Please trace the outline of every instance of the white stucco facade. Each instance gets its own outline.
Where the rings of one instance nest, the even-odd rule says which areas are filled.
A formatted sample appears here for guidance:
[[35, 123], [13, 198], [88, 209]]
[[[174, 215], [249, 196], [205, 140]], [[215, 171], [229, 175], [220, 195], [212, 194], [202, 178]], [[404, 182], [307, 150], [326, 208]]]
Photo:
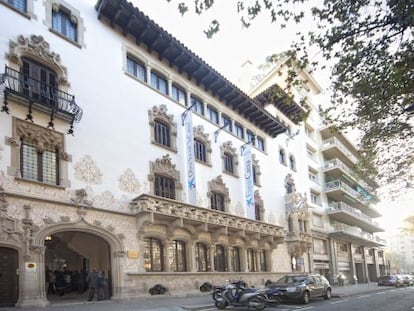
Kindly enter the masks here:
[[[4, 73], [0, 90], [0, 184], [1, 188], [0, 251], [8, 256], [9, 269], [19, 269], [19, 275], [9, 274], [17, 292], [10, 292], [6, 303], [24, 306], [49, 304], [44, 272], [50, 268], [60, 269], [63, 262], [73, 270], [87, 270], [95, 265], [109, 276], [111, 299], [123, 299], [146, 294], [152, 286], [162, 282], [172, 293], [197, 291], [202, 282], [219, 283], [231, 278], [242, 277], [252, 284], [260, 285], [285, 273], [302, 272], [336, 273], [335, 237], [330, 236], [335, 225], [326, 212], [329, 199], [324, 192], [322, 136], [319, 132], [322, 123], [313, 104], [308, 122], [295, 123], [277, 104], [258, 104], [253, 98], [278, 81], [272, 73], [247, 96], [155, 24], [124, 1], [56, 0], [26, 1], [24, 10], [0, 0], [0, 73]], [[192, 112], [195, 139], [201, 139], [206, 147], [207, 161], [195, 161], [197, 205], [189, 205], [185, 132], [181, 116], [190, 105], [192, 95], [202, 101], [205, 113]], [[247, 142], [248, 131], [256, 138], [252, 147], [256, 176], [256, 219], [248, 219], [246, 215], [243, 165], [241, 149]], [[32, 74], [33, 68], [41, 68], [38, 79], [49, 88], [53, 74], [57, 89], [74, 97], [56, 112], [47, 105], [55, 101], [37, 89]], [[34, 159], [45, 155], [45, 145], [53, 145], [57, 153], [57, 181], [53, 184], [32, 176], [46, 174]], [[160, 242], [162, 270], [153, 270], [155, 257], [147, 258], [148, 244], [155, 239]], [[156, 179], [160, 176], [174, 184], [174, 199], [157, 195]], [[76, 38], [72, 40], [51, 22], [60, 13], [76, 30]], [[127, 58], [135, 59], [144, 69], [147, 77], [144, 82], [128, 70]], [[156, 120], [169, 128], [169, 146], [157, 142]], [[185, 264], [175, 266], [177, 258], [171, 258], [171, 245], [185, 245], [183, 256]], [[167, 94], [150, 85], [153, 72], [167, 84]], [[177, 84], [186, 95], [187, 105], [173, 99], [172, 86]], [[237, 126], [243, 129], [244, 137], [223, 127], [223, 116], [231, 119], [233, 130]], [[322, 254], [314, 254], [313, 239], [325, 240]], [[200, 245], [206, 248], [206, 270], [200, 269]], [[49, 239], [61, 241], [64, 250], [54, 253]], [[224, 201], [222, 212], [212, 206], [215, 194]], [[319, 180], [315, 185], [309, 178], [309, 167], [314, 167]], [[147, 32], [133, 33], [141, 23], [151, 24]], [[233, 172], [224, 170], [224, 160], [230, 154]], [[310, 162], [306, 154], [311, 146], [316, 157]], [[319, 195], [318, 205], [311, 201], [312, 191]], [[316, 97], [319, 88], [315, 81], [311, 86]], [[24, 62], [29, 62], [30, 73], [24, 73]], [[285, 151], [285, 164], [280, 161], [280, 150]], [[292, 257], [297, 258], [298, 266], [292, 267]], [[210, 108], [217, 113], [218, 123], [210, 112]], [[73, 102], [83, 110], [74, 112]], [[364, 245], [364, 239], [358, 236], [359, 245]], [[375, 249], [382, 244], [366, 244]], [[284, 133], [287, 127], [293, 129], [291, 134]], [[314, 213], [321, 219], [313, 222]], [[378, 260], [369, 264], [379, 267]], [[72, 124], [72, 117], [81, 119]], [[73, 124], [73, 136], [68, 132]]]

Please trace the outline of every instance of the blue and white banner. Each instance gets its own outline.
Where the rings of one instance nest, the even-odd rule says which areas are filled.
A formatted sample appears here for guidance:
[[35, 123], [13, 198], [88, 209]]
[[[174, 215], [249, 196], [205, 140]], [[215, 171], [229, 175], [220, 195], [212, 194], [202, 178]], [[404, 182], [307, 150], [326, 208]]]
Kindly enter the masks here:
[[194, 143], [192, 119], [192, 113], [190, 109], [185, 116], [184, 124], [185, 128], [186, 149], [187, 171], [187, 181], [188, 199], [188, 203], [195, 205], [197, 204], [196, 191], [196, 185], [195, 166]]
[[255, 205], [254, 190], [253, 167], [251, 147], [248, 143], [243, 148], [244, 175], [245, 183], [245, 199], [246, 217], [251, 219], [255, 219]]

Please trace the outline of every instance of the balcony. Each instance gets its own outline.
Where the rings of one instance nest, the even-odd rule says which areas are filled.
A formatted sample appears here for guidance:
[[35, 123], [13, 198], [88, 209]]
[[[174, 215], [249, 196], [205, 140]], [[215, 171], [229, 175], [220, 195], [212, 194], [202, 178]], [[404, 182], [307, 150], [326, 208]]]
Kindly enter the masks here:
[[349, 163], [349, 165], [356, 164], [358, 161], [357, 157], [338, 139], [336, 137], [332, 137], [328, 139], [323, 141], [322, 147], [322, 151], [326, 159], [330, 159], [339, 158], [342, 162]]
[[357, 191], [341, 180], [334, 180], [326, 183], [325, 184], [324, 190], [328, 197], [334, 201], [343, 201], [350, 205], [360, 207], [364, 207], [370, 203]]
[[260, 241], [269, 243], [275, 247], [284, 242], [284, 231], [282, 227], [266, 223], [233, 215], [223, 212], [206, 208], [199, 207], [181, 202], [152, 195], [144, 194], [132, 200], [130, 206], [137, 218], [137, 222], [140, 233], [143, 233], [148, 226], [162, 226], [167, 228], [167, 233], [172, 234], [172, 231], [178, 228], [189, 230], [193, 236], [198, 236], [205, 233], [210, 234], [214, 240], [218, 240], [220, 236], [237, 237], [243, 238], [247, 241]]
[[366, 189], [371, 189], [371, 187], [364, 181], [359, 178], [354, 171], [347, 166], [341, 161], [336, 158], [325, 162], [323, 167], [323, 171], [330, 176], [336, 179], [339, 179], [344, 173], [354, 182], [359, 184]]
[[4, 103], [1, 111], [8, 113], [9, 112], [8, 99], [13, 98], [18, 102], [28, 106], [29, 109], [26, 120], [32, 120], [32, 108], [50, 114], [51, 120], [49, 123], [49, 127], [53, 127], [53, 120], [55, 116], [71, 123], [71, 129], [74, 122], [79, 122], [82, 117], [82, 110], [75, 102], [75, 96], [67, 93], [50, 84], [48, 84], [6, 66], [5, 69], [5, 73], [2, 75], [0, 83], [5, 85], [4, 94], [5, 92]]
[[373, 233], [374, 232], [383, 232], [384, 230], [380, 225], [372, 220], [372, 218], [366, 215], [359, 210], [352, 207], [348, 205], [343, 202], [339, 202], [335, 203], [331, 203], [327, 209], [328, 214], [331, 218], [343, 223], [355, 225], [365, 231]]
[[335, 223], [330, 233], [333, 238], [337, 238], [354, 243], [365, 246], [372, 247], [384, 246], [386, 242], [378, 237], [364, 231], [360, 228], [352, 226], [342, 223]]

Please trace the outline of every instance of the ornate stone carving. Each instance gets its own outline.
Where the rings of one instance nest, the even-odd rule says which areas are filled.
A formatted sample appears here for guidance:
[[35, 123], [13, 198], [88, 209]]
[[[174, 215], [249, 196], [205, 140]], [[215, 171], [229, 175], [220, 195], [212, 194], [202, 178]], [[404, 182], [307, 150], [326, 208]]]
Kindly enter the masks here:
[[86, 200], [88, 195], [86, 190], [82, 188], [82, 189], [75, 190], [75, 195], [71, 200], [75, 205], [84, 206], [92, 206], [92, 202], [90, 200]]
[[41, 152], [45, 150], [47, 146], [51, 146], [59, 150], [63, 150], [63, 135], [55, 131], [50, 130], [22, 120], [16, 119], [16, 137], [13, 138], [16, 140], [23, 139], [31, 139], [36, 145], [36, 149]]
[[148, 180], [150, 184], [151, 189], [151, 193], [154, 193], [154, 185], [155, 175], [160, 174], [158, 175], [163, 175], [173, 179], [175, 182], [176, 195], [176, 199], [179, 200], [181, 195], [181, 191], [183, 187], [180, 181], [180, 172], [176, 169], [176, 165], [172, 164], [171, 157], [167, 154], [160, 159], [158, 159], [154, 162], [150, 162], [150, 173], [148, 176]]
[[224, 161], [225, 155], [226, 153], [232, 156], [233, 160], [233, 175], [238, 176], [238, 158], [237, 149], [235, 148], [233, 148], [231, 140], [226, 142], [224, 142], [220, 148], [221, 152], [221, 156], [223, 160], [223, 171], [224, 169]]
[[98, 208], [108, 209], [112, 209], [119, 208], [120, 203], [114, 196], [110, 191], [105, 191], [100, 194], [95, 196], [93, 200], [93, 205]]
[[89, 187], [92, 184], [98, 184], [102, 183], [102, 177], [103, 175], [101, 171], [93, 160], [90, 155], [84, 155], [86, 156], [82, 157], [80, 161], [74, 164], [75, 176], [78, 179], [85, 182]]
[[60, 55], [54, 52], [50, 51], [50, 46], [48, 42], [44, 40], [42, 36], [31, 35], [30, 38], [24, 37], [23, 35], [19, 35], [16, 41], [10, 41], [9, 46], [9, 53], [7, 53], [7, 57], [11, 63], [21, 66], [21, 57], [28, 56], [39, 60], [42, 62], [47, 64], [55, 70], [58, 75], [58, 80], [59, 84], [69, 87], [67, 76], [67, 70], [61, 63]]
[[189, 219], [192, 226], [198, 222], [200, 227], [204, 224], [213, 224], [235, 229], [239, 229], [242, 231], [248, 231], [251, 233], [259, 233], [268, 236], [275, 236], [280, 243], [284, 235], [282, 227], [277, 226], [262, 222], [258, 222], [253, 220], [234, 215], [194, 206], [179, 202], [172, 202], [158, 197], [154, 197], [147, 195], [141, 195], [130, 202], [133, 209], [137, 214], [148, 213], [152, 215], [156, 220], [156, 215], [160, 215], [163, 219], [166, 215], [182, 219], [184, 223]]
[[206, 155], [206, 159], [205, 164], [211, 165], [211, 154], [212, 152], [211, 141], [209, 138], [209, 134], [204, 132], [204, 128], [201, 124], [193, 128], [193, 133], [194, 139], [198, 140], [204, 144], [205, 148]]
[[128, 193], [133, 193], [137, 194], [141, 192], [141, 186], [132, 169], [128, 168], [124, 172], [118, 179], [119, 183], [119, 188], [124, 191]]
[[162, 145], [161, 146], [171, 149], [175, 151], [177, 150], [176, 146], [177, 134], [177, 125], [174, 121], [174, 116], [171, 114], [167, 114], [168, 109], [166, 105], [161, 105], [159, 106], [153, 106], [153, 109], [148, 110], [150, 130], [151, 136], [151, 142], [157, 144], [158, 144], [155, 139], [154, 129], [155, 121], [157, 120], [165, 124], [169, 127], [170, 131], [170, 138], [171, 145], [169, 147]]

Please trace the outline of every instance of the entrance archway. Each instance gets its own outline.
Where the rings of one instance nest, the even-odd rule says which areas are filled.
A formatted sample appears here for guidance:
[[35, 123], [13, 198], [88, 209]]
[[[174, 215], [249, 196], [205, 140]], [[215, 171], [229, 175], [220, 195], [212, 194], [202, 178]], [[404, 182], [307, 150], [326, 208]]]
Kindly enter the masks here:
[[13, 249], [5, 247], [0, 247], [0, 307], [14, 306], [17, 301], [18, 295], [18, 252]]
[[94, 268], [103, 272], [107, 282], [104, 295], [107, 300], [112, 296], [111, 290], [112, 286], [111, 273], [111, 266], [110, 245], [103, 239], [95, 234], [79, 231], [62, 231], [46, 236], [44, 243], [46, 248], [45, 253], [46, 293], [49, 300], [72, 299], [86, 299], [87, 287], [86, 277], [89, 270]]

